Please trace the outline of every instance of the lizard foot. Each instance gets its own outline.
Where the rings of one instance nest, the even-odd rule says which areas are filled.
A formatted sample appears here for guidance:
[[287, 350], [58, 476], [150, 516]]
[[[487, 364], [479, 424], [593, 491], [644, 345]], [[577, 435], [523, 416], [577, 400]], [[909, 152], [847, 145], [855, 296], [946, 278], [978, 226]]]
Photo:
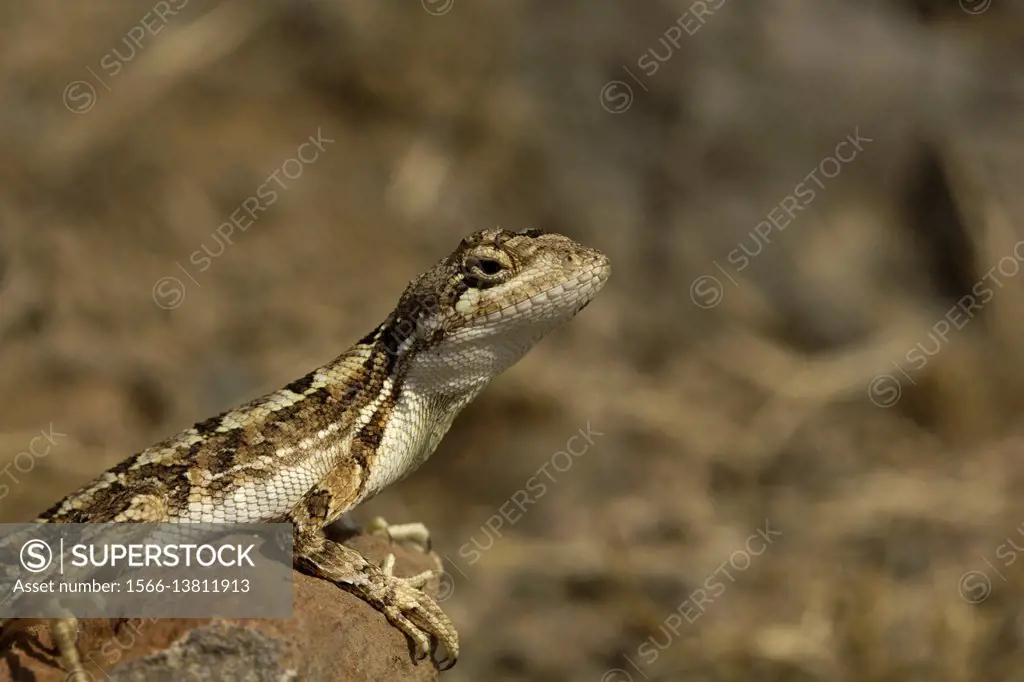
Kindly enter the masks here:
[[415, 643], [418, 657], [429, 655], [433, 649], [432, 640], [440, 642], [448, 652], [448, 658], [439, 663], [440, 669], [445, 670], [453, 666], [458, 654], [458, 637], [455, 628], [434, 600], [422, 591], [430, 580], [441, 576], [441, 570], [429, 570], [410, 577], [402, 578], [394, 575], [395, 556], [389, 553], [379, 566], [385, 580], [367, 596], [372, 600], [379, 599], [381, 595], [388, 595], [387, 599], [380, 600], [385, 605], [381, 609], [392, 623], [410, 637]]
[[391, 524], [381, 517], [375, 517], [365, 526], [365, 530], [368, 534], [386, 537], [395, 542], [412, 545], [424, 553], [430, 553], [432, 548], [429, 530], [421, 523]]
[[316, 535], [301, 537], [296, 546], [296, 567], [309, 573], [330, 580], [356, 594], [385, 615], [390, 623], [400, 630], [411, 640], [416, 658], [420, 659], [432, 656], [437, 644], [443, 645], [449, 655], [437, 663], [440, 669], [447, 670], [455, 664], [459, 650], [458, 635], [453, 625], [435, 601], [421, 589], [432, 579], [441, 576], [441, 570], [429, 570], [407, 578], [394, 576], [395, 556], [389, 553], [380, 564], [370, 563], [357, 551]]

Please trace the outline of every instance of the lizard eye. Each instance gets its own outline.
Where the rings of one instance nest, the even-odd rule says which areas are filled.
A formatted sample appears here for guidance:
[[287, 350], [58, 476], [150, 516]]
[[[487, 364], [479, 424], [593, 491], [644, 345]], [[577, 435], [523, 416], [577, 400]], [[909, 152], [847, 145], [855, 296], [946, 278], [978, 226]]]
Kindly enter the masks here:
[[502, 267], [501, 263], [496, 260], [490, 259], [479, 259], [475, 265], [482, 273], [488, 276], [492, 276], [495, 275], [501, 271]]
[[485, 288], [499, 283], [505, 279], [506, 265], [502, 260], [490, 255], [469, 255], [464, 262], [464, 271], [468, 285], [478, 288]]

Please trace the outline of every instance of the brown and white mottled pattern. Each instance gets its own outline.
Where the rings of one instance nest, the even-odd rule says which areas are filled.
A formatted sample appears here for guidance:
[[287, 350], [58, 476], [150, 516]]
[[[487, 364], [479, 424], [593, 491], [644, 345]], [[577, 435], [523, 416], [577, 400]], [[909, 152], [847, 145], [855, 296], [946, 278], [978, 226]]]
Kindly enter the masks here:
[[[446, 647], [452, 665], [458, 656], [457, 632], [440, 608], [419, 589], [433, 576], [432, 572], [404, 580], [391, 575], [390, 568], [369, 563], [359, 553], [327, 539], [322, 529], [347, 511], [413, 471], [430, 456], [458, 413], [498, 374], [519, 360], [538, 340], [586, 306], [611, 274], [607, 257], [564, 236], [533, 230], [515, 233], [493, 228], [472, 234], [451, 254], [409, 284], [391, 316], [347, 352], [280, 390], [202, 422], [123, 461], [40, 515], [39, 523], [154, 522], [292, 522], [295, 527], [295, 566], [336, 583], [364, 597], [412, 639], [420, 655], [432, 654], [431, 636]], [[66, 619], [55, 628], [67, 668], [79, 669], [73, 622]]]

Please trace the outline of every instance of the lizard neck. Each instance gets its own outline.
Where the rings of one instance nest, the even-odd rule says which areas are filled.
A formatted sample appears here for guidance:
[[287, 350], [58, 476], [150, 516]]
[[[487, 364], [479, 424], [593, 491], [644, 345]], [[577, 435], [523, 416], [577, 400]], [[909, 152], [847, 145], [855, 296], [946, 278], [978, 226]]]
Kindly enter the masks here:
[[488, 376], [479, 377], [474, 381], [464, 380], [439, 381], [434, 368], [412, 362], [404, 375], [395, 379], [396, 384], [390, 388], [393, 396], [392, 404], [373, 456], [368, 478], [357, 504], [373, 496], [389, 485], [403, 479], [423, 464], [432, 454], [460, 411], [482, 391], [490, 380]]

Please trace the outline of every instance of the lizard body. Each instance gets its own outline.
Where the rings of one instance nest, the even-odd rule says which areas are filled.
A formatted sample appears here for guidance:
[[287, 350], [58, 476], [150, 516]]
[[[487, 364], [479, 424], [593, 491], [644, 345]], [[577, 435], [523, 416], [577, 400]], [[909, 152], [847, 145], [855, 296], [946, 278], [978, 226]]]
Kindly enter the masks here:
[[[493, 228], [472, 234], [451, 254], [409, 284], [395, 309], [385, 321], [341, 356], [274, 392], [202, 422], [121, 462], [50, 508], [35, 520], [45, 523], [143, 522], [148, 523], [230, 523], [291, 522], [294, 526], [294, 562], [296, 569], [331, 581], [361, 596], [410, 637], [420, 657], [432, 654], [432, 638], [446, 646], [452, 666], [458, 655], [458, 635], [443, 611], [420, 589], [437, 571], [405, 579], [391, 575], [393, 559], [378, 567], [354, 550], [326, 538], [324, 527], [415, 469], [430, 456], [456, 416], [498, 374], [519, 360], [538, 340], [586, 306], [611, 274], [607, 257], [564, 236], [533, 230], [515, 233]], [[76, 622], [69, 618], [55, 622], [54, 631], [66, 669], [82, 670], [75, 640]]]

